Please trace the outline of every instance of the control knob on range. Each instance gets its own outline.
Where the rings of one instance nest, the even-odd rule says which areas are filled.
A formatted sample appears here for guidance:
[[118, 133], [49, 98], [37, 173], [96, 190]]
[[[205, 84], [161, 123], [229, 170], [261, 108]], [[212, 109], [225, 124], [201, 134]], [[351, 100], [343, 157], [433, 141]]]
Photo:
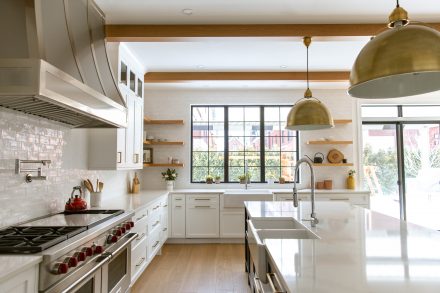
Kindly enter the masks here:
[[79, 261], [84, 261], [86, 258], [86, 253], [81, 251], [79, 252], [75, 252], [73, 256]]
[[117, 242], [118, 238], [116, 235], [108, 235], [107, 237], [107, 241], [105, 241], [109, 244]]
[[95, 246], [94, 247], [94, 252], [95, 254], [99, 254], [103, 252], [104, 251], [103, 246], [99, 245]]
[[64, 263], [65, 263], [70, 267], [76, 267], [78, 264], [78, 259], [74, 256], [69, 256], [71, 257], [66, 257], [64, 261]]
[[124, 224], [124, 226], [127, 231], [131, 229], [131, 227], [132, 227], [130, 223], [128, 223], [128, 222]]
[[126, 233], [126, 230], [125, 225], [121, 225], [122, 226], [118, 227], [121, 231], [123, 235], [124, 234]]
[[131, 226], [129, 227], [134, 227], [134, 222], [133, 221], [129, 221], [128, 224]]
[[60, 262], [55, 264], [52, 269], [52, 273], [57, 274], [66, 274], [68, 271], [69, 267], [67, 263], [62, 263]]
[[86, 257], [92, 256], [94, 251], [93, 252], [93, 247], [84, 247], [80, 250], [84, 253], [85, 253]]
[[112, 231], [112, 234], [118, 236], [122, 236], [122, 230], [119, 228], [115, 229]]

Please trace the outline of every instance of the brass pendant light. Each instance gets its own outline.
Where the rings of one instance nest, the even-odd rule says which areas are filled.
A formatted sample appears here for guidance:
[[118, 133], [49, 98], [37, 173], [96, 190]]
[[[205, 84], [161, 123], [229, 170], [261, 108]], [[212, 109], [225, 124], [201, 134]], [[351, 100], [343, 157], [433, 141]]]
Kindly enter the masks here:
[[307, 88], [304, 94], [304, 98], [297, 101], [290, 111], [287, 118], [287, 123], [285, 128], [291, 130], [314, 130], [325, 129], [334, 127], [333, 119], [327, 107], [319, 100], [313, 97], [312, 93], [309, 87], [309, 77], [308, 54], [308, 50], [311, 43], [311, 37], [304, 37], [303, 42], [307, 49]]
[[351, 96], [359, 98], [394, 98], [421, 94], [440, 90], [440, 32], [420, 23], [413, 23], [408, 20], [408, 14], [399, 4], [397, 0], [397, 5], [389, 17], [389, 29], [372, 38], [363, 48], [357, 57], [350, 75], [350, 87], [348, 92]]

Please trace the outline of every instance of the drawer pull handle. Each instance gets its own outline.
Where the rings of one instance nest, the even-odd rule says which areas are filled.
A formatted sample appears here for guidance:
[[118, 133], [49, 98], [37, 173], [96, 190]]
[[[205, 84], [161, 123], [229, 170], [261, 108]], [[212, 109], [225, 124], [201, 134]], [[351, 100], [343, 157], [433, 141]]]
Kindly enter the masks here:
[[212, 206], [195, 206], [195, 208], [209, 208]]
[[349, 201], [349, 199], [347, 198], [330, 198], [330, 200], [335, 201]]
[[159, 208], [161, 206], [158, 205], [154, 207], [153, 210], [155, 210]]
[[152, 247], [154, 248], [158, 246], [157, 245], [161, 242], [157, 241], [156, 242]]
[[142, 257], [139, 263], [135, 265], [137, 266], [135, 267], [137, 267], [141, 266], [144, 261], [145, 261], [145, 257]]
[[122, 152], [117, 152], [117, 163], [120, 163], [118, 164], [122, 163]]
[[157, 226], [160, 222], [161, 221], [157, 221], [151, 226], [153, 227]]
[[264, 293], [260, 279], [258, 277], [254, 277], [254, 285], [256, 293]]
[[200, 201], [209, 201], [212, 199], [208, 198], [196, 198], [193, 200]]
[[175, 201], [181, 201], [183, 199], [181, 198], [174, 198]]
[[138, 237], [137, 236], [136, 240], [139, 241], [145, 237], [146, 235], [147, 234], [143, 233]]
[[163, 206], [164, 208], [169, 206], [167, 205], [169, 204], [167, 204]]
[[163, 230], [163, 231], [167, 231], [167, 230], [166, 226]]
[[136, 221], [138, 221], [147, 216], [148, 215], [144, 214], [140, 217], [136, 218]]
[[175, 208], [181, 208], [183, 206], [175, 206]]
[[[274, 293], [286, 293], [286, 292], [282, 286], [276, 274], [274, 273], [267, 273], [267, 277], [272, 291]], [[276, 284], [274, 282], [275, 280]]]

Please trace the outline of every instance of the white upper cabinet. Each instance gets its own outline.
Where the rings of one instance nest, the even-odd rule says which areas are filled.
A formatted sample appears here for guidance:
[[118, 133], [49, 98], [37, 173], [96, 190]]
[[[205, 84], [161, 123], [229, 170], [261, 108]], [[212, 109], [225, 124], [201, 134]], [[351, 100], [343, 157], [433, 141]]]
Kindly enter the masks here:
[[109, 44], [108, 52], [111, 65], [117, 79], [119, 90], [127, 108], [127, 128], [113, 129], [93, 129], [89, 131], [89, 169], [96, 170], [118, 170], [143, 169], [142, 159], [143, 145], [143, 121], [144, 111], [143, 84], [144, 72], [143, 68], [136, 58], [124, 45], [118, 44]]

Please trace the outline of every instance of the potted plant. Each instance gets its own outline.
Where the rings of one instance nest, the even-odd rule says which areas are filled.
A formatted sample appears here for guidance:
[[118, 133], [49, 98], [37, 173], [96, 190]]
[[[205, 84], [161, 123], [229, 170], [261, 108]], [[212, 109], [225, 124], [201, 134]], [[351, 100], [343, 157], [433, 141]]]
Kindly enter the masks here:
[[247, 174], [245, 174], [238, 176], [238, 178], [240, 182], [240, 184], [246, 184], [246, 179], [248, 184], [250, 183], [250, 179], [251, 177], [249, 173]]
[[167, 185], [167, 189], [168, 191], [172, 191], [174, 187], [174, 182], [177, 178], [178, 175], [175, 169], [170, 169], [168, 168], [165, 172], [161, 172], [162, 178], [166, 181]]
[[217, 176], [219, 175], [215, 176], [215, 182], [216, 184], [220, 184], [221, 180], [221, 176]]
[[279, 184], [285, 184], [285, 179], [282, 175], [280, 178], [279, 176]]
[[349, 189], [355, 189], [356, 183], [355, 185], [355, 180], [354, 175], [356, 172], [355, 170], [351, 169], [350, 171], [349, 169], [348, 176], [346, 182], [346, 188]]
[[205, 179], [206, 183], [208, 184], [212, 184], [214, 181], [214, 177], [210, 175], [207, 175]]

